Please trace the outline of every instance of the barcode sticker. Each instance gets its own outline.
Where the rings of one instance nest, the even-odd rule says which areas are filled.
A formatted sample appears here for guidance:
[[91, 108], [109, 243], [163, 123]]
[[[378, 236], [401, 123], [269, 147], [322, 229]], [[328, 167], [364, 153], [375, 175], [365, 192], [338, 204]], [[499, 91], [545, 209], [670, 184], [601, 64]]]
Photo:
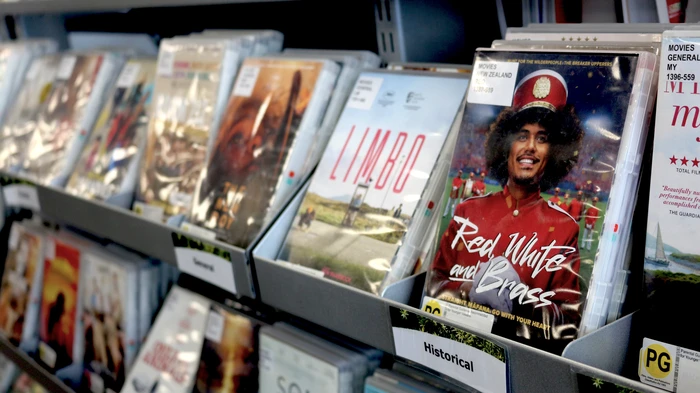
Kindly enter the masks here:
[[63, 56], [59, 65], [57, 73], [57, 78], [66, 80], [70, 78], [71, 76], [77, 60], [76, 56]]
[[121, 88], [128, 88], [134, 85], [139, 74], [140, 68], [140, 64], [136, 63], [129, 63], [124, 66], [118, 78], [116, 83], [116, 87]]
[[243, 66], [240, 71], [233, 90], [233, 96], [249, 97], [251, 96], [257, 80], [260, 70], [260, 66]]
[[157, 70], [157, 74], [161, 76], [172, 76], [174, 68], [175, 58], [175, 53], [171, 51], [161, 51], [159, 56]]

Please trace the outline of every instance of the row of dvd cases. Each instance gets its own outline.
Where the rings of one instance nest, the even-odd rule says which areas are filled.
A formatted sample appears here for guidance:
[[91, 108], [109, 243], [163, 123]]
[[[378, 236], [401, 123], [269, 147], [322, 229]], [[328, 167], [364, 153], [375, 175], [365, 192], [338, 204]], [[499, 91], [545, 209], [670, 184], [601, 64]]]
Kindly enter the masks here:
[[[216, 293], [212, 286], [225, 289], [231, 297], [262, 307], [270, 307], [279, 312], [276, 317], [282, 320], [301, 319], [372, 346], [401, 359], [416, 360], [411, 353], [410, 342], [406, 335], [405, 315], [412, 315], [479, 337], [504, 349], [505, 357], [503, 369], [488, 369], [482, 374], [482, 379], [501, 380], [507, 391], [583, 391], [581, 381], [586, 378], [595, 378], [639, 391], [657, 391], [634, 380], [634, 372], [629, 373], [630, 365], [636, 366], [635, 348], [628, 349], [635, 313], [571, 342], [560, 357], [499, 336], [454, 323], [416, 308], [422, 302], [425, 274], [416, 275], [388, 285], [381, 297], [355, 288], [322, 278], [277, 259], [290, 227], [296, 219], [310, 182], [307, 178], [284, 203], [285, 207], [245, 249], [212, 239], [191, 226], [175, 227], [141, 217], [127, 210], [67, 193], [62, 190], [28, 181], [20, 176], [7, 173], [2, 176], [3, 191], [13, 202], [22, 201], [19, 205], [6, 204], [6, 209], [22, 208], [31, 210], [47, 221], [69, 226], [121, 245], [143, 254], [176, 266], [183, 272], [199, 279], [191, 288], [204, 296]], [[5, 340], [0, 342], [1, 349], [24, 368], [31, 371], [52, 391], [66, 391], [64, 387]], [[432, 368], [459, 383], [489, 391], [489, 387], [467, 377], [463, 380], [439, 366]], [[420, 351], [424, 351], [425, 342], [414, 340]], [[424, 366], [431, 367], [431, 363], [425, 362]]]

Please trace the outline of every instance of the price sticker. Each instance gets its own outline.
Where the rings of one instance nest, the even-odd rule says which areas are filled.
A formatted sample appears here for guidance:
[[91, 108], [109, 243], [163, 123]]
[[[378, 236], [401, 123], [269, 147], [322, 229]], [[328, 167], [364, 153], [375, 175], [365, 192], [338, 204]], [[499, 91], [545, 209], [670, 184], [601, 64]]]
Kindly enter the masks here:
[[510, 106], [512, 102], [515, 86], [518, 68], [519, 64], [514, 62], [507, 62], [487, 60], [478, 58], [474, 65], [467, 98], [468, 103], [504, 106]]
[[128, 88], [134, 85], [139, 74], [140, 68], [140, 64], [136, 63], [129, 63], [124, 66], [117, 80], [116, 85], [119, 88]]
[[415, 362], [446, 375], [479, 391], [490, 392], [507, 392], [507, 354], [505, 348], [496, 343], [474, 334], [442, 324], [422, 315], [403, 309], [391, 307], [390, 312], [396, 355]]
[[236, 291], [231, 254], [229, 251], [209, 243], [181, 233], [172, 232], [172, 239], [177, 263], [179, 270], [186, 273], [217, 286], [235, 295]]
[[207, 326], [205, 332], [205, 338], [215, 343], [220, 344], [223, 333], [225, 323], [224, 316], [220, 314], [214, 310], [211, 310], [208, 317]]
[[175, 58], [175, 52], [165, 50], [160, 52], [158, 61], [157, 70], [157, 75], [169, 77], [173, 75], [174, 70]]
[[251, 96], [259, 75], [260, 71], [260, 66], [254, 66], [246, 65], [241, 68], [233, 90], [233, 96], [249, 97]]

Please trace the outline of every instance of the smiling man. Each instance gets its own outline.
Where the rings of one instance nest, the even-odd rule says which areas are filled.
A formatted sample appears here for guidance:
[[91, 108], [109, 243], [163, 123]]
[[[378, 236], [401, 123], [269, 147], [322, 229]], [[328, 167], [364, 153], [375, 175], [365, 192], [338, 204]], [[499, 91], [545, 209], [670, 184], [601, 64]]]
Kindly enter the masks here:
[[442, 238], [432, 266], [428, 293], [430, 297], [471, 305], [476, 304], [490, 308], [493, 315], [513, 314], [522, 318], [496, 318], [494, 332], [526, 339], [569, 339], [575, 335], [580, 318], [579, 259], [578, 241], [579, 225], [568, 213], [554, 202], [543, 199], [540, 193], [557, 185], [576, 165], [583, 138], [583, 130], [573, 108], [565, 103], [568, 95], [566, 83], [561, 75], [551, 70], [539, 70], [524, 77], [516, 87], [511, 107], [503, 109], [489, 129], [485, 145], [487, 173], [503, 187], [502, 191], [469, 198], [457, 206], [454, 217]]

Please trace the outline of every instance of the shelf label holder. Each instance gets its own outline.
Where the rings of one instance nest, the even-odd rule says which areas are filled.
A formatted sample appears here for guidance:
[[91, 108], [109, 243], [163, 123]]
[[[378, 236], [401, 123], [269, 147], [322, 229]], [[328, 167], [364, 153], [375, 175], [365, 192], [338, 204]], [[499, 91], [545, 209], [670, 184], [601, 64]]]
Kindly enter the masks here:
[[233, 269], [231, 253], [227, 250], [215, 245], [178, 232], [172, 232], [171, 234], [178, 268], [183, 272], [219, 287], [231, 293], [236, 294], [236, 288]]
[[478, 390], [486, 392], [503, 393], [507, 392], [507, 352], [503, 346], [466, 331], [450, 326], [408, 310], [390, 306], [390, 314], [396, 355], [422, 365]]
[[8, 176], [0, 176], [0, 186], [2, 186], [2, 190], [5, 206], [10, 207], [22, 208], [31, 210], [35, 212], [41, 212], [41, 209], [36, 185], [28, 181]]

